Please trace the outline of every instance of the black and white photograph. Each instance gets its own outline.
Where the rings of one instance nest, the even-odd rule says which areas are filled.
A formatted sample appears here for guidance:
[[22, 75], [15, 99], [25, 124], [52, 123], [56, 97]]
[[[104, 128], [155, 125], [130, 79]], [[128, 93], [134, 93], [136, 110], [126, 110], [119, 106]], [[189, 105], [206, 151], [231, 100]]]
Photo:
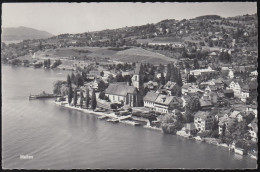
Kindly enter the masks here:
[[34, 170], [109, 169], [122, 169], [126, 170], [137, 169], [257, 169], [258, 153], [258, 88], [258, 26], [257, 1], [241, 2], [118, 2], [82, 2], [78, 3], [58, 2], [2, 2], [1, 21], [1, 147], [2, 169], [7, 170], [19, 169]]

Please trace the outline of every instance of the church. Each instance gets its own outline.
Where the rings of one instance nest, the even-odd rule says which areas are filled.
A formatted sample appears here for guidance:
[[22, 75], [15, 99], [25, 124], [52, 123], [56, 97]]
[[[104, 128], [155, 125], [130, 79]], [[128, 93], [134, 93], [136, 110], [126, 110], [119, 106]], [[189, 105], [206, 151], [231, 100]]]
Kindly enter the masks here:
[[143, 68], [142, 64], [138, 63], [137, 63], [135, 68], [133, 76], [131, 80], [132, 80], [132, 86], [129, 85], [129, 83], [123, 83], [125, 82], [119, 83], [113, 83], [109, 84], [108, 88], [106, 89], [105, 94], [109, 99], [112, 103], [121, 103], [123, 102], [125, 106], [135, 107], [142, 106], [143, 102], [142, 103], [143, 100], [139, 90], [143, 88], [143, 84], [142, 80], [143, 76]]

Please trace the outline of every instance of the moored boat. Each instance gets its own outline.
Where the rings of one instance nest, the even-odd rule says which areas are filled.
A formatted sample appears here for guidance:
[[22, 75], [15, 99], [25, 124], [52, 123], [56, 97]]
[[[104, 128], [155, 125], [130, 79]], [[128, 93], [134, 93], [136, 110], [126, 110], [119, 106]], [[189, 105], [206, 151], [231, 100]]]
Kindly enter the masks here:
[[111, 122], [115, 123], [119, 122], [119, 120], [115, 118], [111, 118], [107, 120], [107, 122]]

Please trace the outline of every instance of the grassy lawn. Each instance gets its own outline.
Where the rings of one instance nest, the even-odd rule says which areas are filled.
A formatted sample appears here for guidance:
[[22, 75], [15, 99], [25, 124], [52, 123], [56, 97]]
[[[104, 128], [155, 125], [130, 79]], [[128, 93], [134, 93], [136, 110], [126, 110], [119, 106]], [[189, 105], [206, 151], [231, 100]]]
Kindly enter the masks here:
[[150, 52], [152, 51], [145, 50], [141, 48], [132, 48], [126, 50], [117, 52], [117, 53], [110, 58], [113, 58], [120, 61], [127, 62], [139, 62], [155, 64], [167, 64], [170, 62], [176, 61], [175, 60], [171, 58], [158, 53]]

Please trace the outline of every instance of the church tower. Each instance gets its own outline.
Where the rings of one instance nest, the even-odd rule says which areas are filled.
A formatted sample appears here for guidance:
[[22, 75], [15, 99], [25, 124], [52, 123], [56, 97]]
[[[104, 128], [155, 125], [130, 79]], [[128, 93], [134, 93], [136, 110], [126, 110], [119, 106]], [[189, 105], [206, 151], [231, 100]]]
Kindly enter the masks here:
[[143, 85], [143, 80], [142, 82], [143, 76], [143, 67], [141, 63], [137, 63], [135, 67], [134, 73], [132, 79], [132, 85], [138, 89], [139, 91], [140, 87], [144, 86]]

